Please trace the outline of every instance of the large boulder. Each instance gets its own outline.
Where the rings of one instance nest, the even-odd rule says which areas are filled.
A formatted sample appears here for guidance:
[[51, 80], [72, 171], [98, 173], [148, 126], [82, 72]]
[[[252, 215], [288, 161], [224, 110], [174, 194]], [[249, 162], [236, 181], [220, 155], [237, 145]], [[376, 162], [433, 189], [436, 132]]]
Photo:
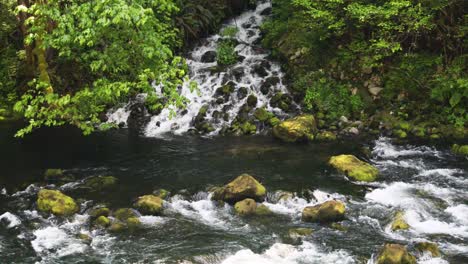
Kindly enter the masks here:
[[293, 142], [310, 140], [314, 140], [314, 134], [317, 129], [315, 119], [312, 115], [301, 115], [284, 121], [280, 123], [273, 128], [273, 132], [274, 136], [284, 141], [289, 142]]
[[339, 201], [334, 200], [332, 201], [328, 201], [318, 205], [305, 207], [302, 213], [302, 220], [306, 222], [319, 222], [323, 223], [330, 222], [339, 221], [344, 219], [345, 211], [345, 205]]
[[416, 258], [407, 252], [407, 250], [405, 246], [397, 244], [385, 244], [385, 245], [381, 251], [377, 259], [377, 264], [416, 264]]
[[70, 197], [60, 192], [61, 191], [44, 189], [39, 191], [38, 195], [37, 206], [39, 210], [43, 212], [52, 213], [58, 216], [68, 216], [78, 212], [79, 208], [78, 204]]
[[396, 213], [395, 218], [392, 223], [391, 228], [393, 231], [402, 230], [406, 230], [410, 227], [404, 218], [404, 213], [400, 211]]
[[163, 209], [163, 198], [162, 200], [159, 196], [153, 195], [146, 195], [139, 197], [134, 206], [142, 213], [144, 214], [157, 215], [161, 213]]
[[212, 199], [215, 200], [221, 200], [233, 204], [239, 201], [249, 198], [253, 199], [257, 201], [262, 201], [266, 195], [266, 191], [265, 187], [261, 184], [253, 177], [247, 174], [242, 174], [232, 181], [223, 187], [217, 189], [213, 194]]
[[334, 167], [338, 170], [344, 173], [349, 177], [355, 180], [368, 182], [375, 181], [379, 173], [377, 168], [367, 163], [360, 160], [356, 157], [352, 155], [340, 155], [338, 156], [334, 156], [329, 159], [329, 164]]

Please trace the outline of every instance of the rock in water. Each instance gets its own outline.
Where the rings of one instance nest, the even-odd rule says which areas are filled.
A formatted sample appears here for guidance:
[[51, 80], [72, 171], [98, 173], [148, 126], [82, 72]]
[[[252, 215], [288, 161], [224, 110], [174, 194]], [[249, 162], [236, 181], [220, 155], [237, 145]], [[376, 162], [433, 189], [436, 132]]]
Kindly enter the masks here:
[[38, 210], [49, 213], [53, 213], [54, 215], [61, 216], [67, 216], [71, 215], [75, 213], [79, 210], [79, 207], [74, 200], [70, 197], [56, 190], [50, 190], [44, 189], [40, 191], [39, 190], [37, 204]]
[[393, 231], [410, 229], [408, 228], [410, 227], [404, 218], [404, 213], [400, 211], [396, 213], [394, 221], [393, 220], [392, 225], [391, 227]]
[[156, 215], [161, 213], [163, 209], [163, 200], [159, 197], [155, 195], [145, 195], [140, 197], [139, 197], [136, 203], [135, 202], [135, 207], [141, 212], [144, 214]]
[[378, 169], [371, 165], [358, 159], [358, 158], [352, 155], [340, 155], [338, 156], [334, 156], [329, 159], [329, 164], [334, 167], [338, 170], [344, 173], [349, 177], [355, 180], [368, 182], [375, 181], [379, 173]]
[[273, 132], [274, 136], [284, 141], [289, 142], [305, 141], [314, 139], [314, 134], [317, 129], [315, 120], [314, 116], [310, 115], [301, 115], [284, 121], [277, 125], [273, 128]]
[[201, 62], [206, 63], [211, 63], [216, 61], [217, 54], [216, 51], [208, 51], [204, 53], [201, 58]]
[[110, 226], [110, 221], [108, 217], [104, 216], [100, 216], [94, 221], [95, 225], [103, 227], [107, 227]]
[[63, 176], [63, 170], [61, 169], [47, 169], [44, 174], [45, 181], [46, 180], [57, 180]]
[[223, 187], [217, 189], [214, 193], [212, 199], [215, 200], [221, 200], [233, 204], [239, 201], [249, 198], [253, 199], [257, 201], [262, 201], [266, 194], [266, 190], [264, 186], [259, 183], [256, 179], [251, 176], [247, 174], [242, 174], [234, 180]]
[[438, 247], [437, 244], [429, 242], [420, 242], [415, 245], [415, 247], [416, 249], [421, 252], [430, 252], [433, 258], [434, 257], [438, 257], [440, 256], [440, 252]]
[[339, 221], [344, 219], [345, 210], [345, 206], [342, 202], [333, 200], [334, 201], [328, 201], [318, 205], [305, 207], [302, 213], [302, 220], [306, 222], [322, 222], [320, 223]]
[[407, 250], [405, 246], [397, 244], [385, 244], [384, 248], [381, 251], [377, 259], [377, 264], [416, 264], [416, 258], [407, 252]]
[[242, 215], [251, 215], [255, 214], [257, 208], [256, 201], [252, 199], [248, 198], [238, 202], [234, 205], [234, 208], [237, 214]]

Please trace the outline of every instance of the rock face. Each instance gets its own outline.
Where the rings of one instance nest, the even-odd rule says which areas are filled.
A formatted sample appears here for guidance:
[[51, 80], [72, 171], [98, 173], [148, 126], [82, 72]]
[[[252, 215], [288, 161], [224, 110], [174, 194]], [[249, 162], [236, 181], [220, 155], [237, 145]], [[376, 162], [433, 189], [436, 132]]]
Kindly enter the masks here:
[[259, 183], [256, 179], [251, 176], [247, 174], [242, 174], [234, 180], [223, 187], [217, 189], [214, 193], [212, 199], [215, 200], [221, 200], [233, 204], [240, 201], [245, 199], [250, 198], [256, 201], [262, 201], [266, 194], [266, 190], [264, 186]]
[[56, 190], [50, 190], [44, 189], [40, 191], [39, 190], [37, 204], [38, 210], [49, 213], [53, 213], [54, 215], [61, 216], [67, 216], [71, 215], [75, 213], [79, 210], [79, 207], [74, 200], [70, 197]]
[[273, 128], [273, 132], [274, 136], [284, 141], [289, 142], [294, 142], [312, 140], [314, 139], [314, 134], [317, 129], [315, 119], [312, 115], [302, 115], [291, 119], [286, 120], [277, 125]]
[[379, 173], [378, 169], [371, 165], [360, 160], [352, 155], [341, 155], [337, 156], [330, 157], [329, 164], [334, 167], [338, 170], [344, 173], [349, 177], [355, 180], [368, 182], [375, 181]]
[[385, 244], [384, 248], [381, 251], [377, 259], [377, 264], [416, 264], [416, 258], [407, 252], [407, 250], [405, 246], [397, 244]]
[[408, 228], [410, 227], [404, 218], [404, 213], [402, 212], [397, 212], [395, 216], [395, 218], [393, 222], [391, 227], [393, 231], [402, 230], [410, 229]]
[[139, 197], [136, 203], [135, 202], [135, 206], [141, 213], [145, 214], [156, 215], [161, 213], [163, 209], [163, 200], [159, 197], [155, 195], [145, 195], [140, 197]]
[[234, 208], [237, 214], [242, 215], [251, 215], [255, 214], [257, 208], [256, 201], [252, 199], [248, 198], [238, 202], [234, 205]]
[[302, 216], [302, 220], [306, 222], [319, 222], [323, 223], [330, 222], [339, 221], [344, 219], [345, 210], [345, 206], [342, 202], [333, 200], [335, 201], [328, 201], [318, 205], [306, 207], [303, 209]]
[[415, 247], [416, 249], [421, 252], [430, 252], [433, 258], [434, 257], [438, 257], [440, 256], [440, 252], [438, 247], [437, 244], [429, 242], [420, 242], [415, 245]]

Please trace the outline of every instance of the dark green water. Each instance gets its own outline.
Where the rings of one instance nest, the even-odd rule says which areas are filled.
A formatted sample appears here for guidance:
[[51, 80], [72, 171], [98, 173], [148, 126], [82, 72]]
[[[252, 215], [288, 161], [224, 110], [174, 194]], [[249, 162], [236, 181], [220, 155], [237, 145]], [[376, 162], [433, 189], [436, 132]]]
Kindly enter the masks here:
[[[441, 259], [417, 254], [419, 263], [466, 263], [468, 259], [468, 184], [466, 159], [452, 156], [444, 147], [436, 148], [422, 146], [400, 145], [383, 138], [376, 141], [349, 141], [326, 144], [284, 144], [274, 140], [269, 136], [200, 138], [187, 136], [164, 139], [145, 138], [131, 135], [125, 130], [114, 131], [83, 137], [73, 130], [61, 129], [44, 130], [22, 141], [11, 139], [12, 127], [1, 127], [0, 132], [0, 164], [2, 168], [0, 187], [4, 192], [0, 197], [0, 258], [2, 263], [280, 263], [365, 263], [374, 256], [385, 242], [405, 243], [414, 254], [413, 245], [419, 241], [431, 241], [438, 244], [443, 254]], [[171, 191], [163, 216], [142, 216], [143, 228], [133, 233], [112, 234], [92, 227], [89, 223], [86, 210], [99, 203], [106, 203], [110, 208], [129, 207], [138, 196], [150, 193], [160, 187]], [[261, 181], [268, 190], [267, 206], [275, 212], [275, 216], [244, 218], [236, 216], [230, 206], [218, 206], [209, 200], [209, 187], [226, 183], [241, 173], [249, 173]], [[350, 153], [366, 158], [360, 150], [365, 145], [372, 149], [371, 162], [378, 166], [382, 174], [378, 182], [369, 186], [351, 182], [328, 167], [325, 163], [331, 155]], [[81, 212], [73, 218], [65, 220], [38, 214], [35, 210], [36, 192], [46, 186], [50, 188], [58, 188], [81, 202]], [[348, 231], [339, 231], [324, 225], [301, 223], [300, 214], [302, 207], [332, 198], [346, 202], [348, 219], [342, 222]], [[113, 175], [120, 180], [114, 189], [97, 193], [87, 192], [80, 188], [80, 180], [96, 175]], [[45, 168], [64, 168], [67, 174], [75, 177], [74, 183], [59, 187], [45, 183], [41, 178]], [[405, 211], [405, 218], [411, 226], [410, 231], [390, 232], [389, 225], [395, 211]], [[288, 237], [288, 230], [295, 227], [311, 227], [316, 231], [310, 236], [299, 240]], [[282, 201], [277, 200], [281, 191], [295, 192], [294, 198]], [[93, 239], [90, 244], [75, 238], [78, 233], [88, 233]]]

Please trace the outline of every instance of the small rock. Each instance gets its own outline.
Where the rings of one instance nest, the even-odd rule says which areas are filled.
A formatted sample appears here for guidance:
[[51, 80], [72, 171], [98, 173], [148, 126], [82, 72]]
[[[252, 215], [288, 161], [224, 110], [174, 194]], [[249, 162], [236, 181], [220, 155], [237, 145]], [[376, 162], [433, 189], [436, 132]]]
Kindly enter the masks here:
[[397, 244], [385, 244], [379, 255], [377, 259], [377, 264], [416, 264], [416, 258], [407, 252], [407, 250], [405, 246]]
[[252, 199], [248, 198], [246, 199], [245, 199], [236, 203], [235, 202], [234, 208], [237, 214], [242, 215], [251, 215], [255, 214], [257, 208], [256, 201]]
[[163, 200], [159, 197], [155, 195], [146, 195], [139, 197], [137, 201], [134, 206], [141, 212], [144, 214], [157, 215], [161, 213], [163, 209]]
[[318, 205], [305, 207], [302, 213], [302, 220], [306, 222], [329, 222], [340, 221], [344, 219], [345, 210], [345, 206], [342, 202], [333, 200], [334, 201], [328, 201]]
[[334, 167], [338, 170], [344, 173], [349, 177], [359, 181], [367, 181], [365, 182], [375, 181], [379, 173], [378, 169], [375, 167], [358, 159], [358, 158], [352, 155], [341, 155], [337, 156], [330, 157], [329, 164]]
[[212, 63], [216, 61], [217, 54], [216, 51], [208, 51], [204, 53], [201, 58], [201, 62], [206, 63]]

